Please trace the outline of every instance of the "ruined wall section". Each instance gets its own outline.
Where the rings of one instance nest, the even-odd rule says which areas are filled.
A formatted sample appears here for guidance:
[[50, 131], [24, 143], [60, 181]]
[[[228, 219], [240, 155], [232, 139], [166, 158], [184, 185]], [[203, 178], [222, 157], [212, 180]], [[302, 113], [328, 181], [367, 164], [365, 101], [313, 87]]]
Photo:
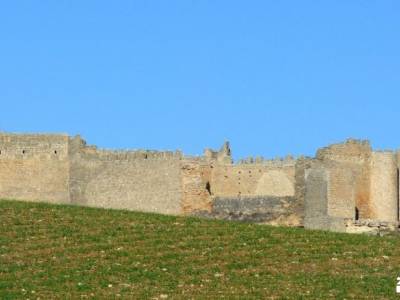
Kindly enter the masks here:
[[210, 190], [212, 197], [212, 216], [218, 218], [244, 220], [278, 225], [285, 225], [298, 226], [302, 225], [304, 217], [304, 179], [301, 179], [304, 174], [306, 166], [305, 159], [296, 160], [288, 156], [286, 159], [264, 160], [261, 158], [244, 160], [236, 164], [217, 163], [212, 166], [210, 186]]
[[211, 175], [214, 165], [208, 161], [201, 158], [185, 158], [182, 162], [182, 201], [181, 205], [183, 213], [187, 215], [192, 214], [200, 214], [205, 212], [209, 213], [212, 209], [211, 177]]
[[329, 229], [330, 225], [328, 215], [328, 175], [326, 170], [320, 163], [315, 163], [312, 168], [306, 171], [306, 191], [305, 208], [305, 212], [304, 227], [311, 229]]
[[297, 221], [297, 225], [304, 225], [305, 211], [305, 207], [306, 185], [306, 172], [310, 169], [312, 164], [314, 160], [310, 158], [306, 157], [301, 157], [296, 160], [295, 169], [295, 194], [294, 198], [296, 200], [291, 207], [294, 216], [296, 216]]
[[288, 160], [277, 160], [258, 163], [224, 164], [219, 164], [214, 167], [211, 180], [211, 193], [222, 197], [274, 196], [282, 197], [295, 195], [295, 169], [296, 161], [292, 159]]
[[368, 141], [350, 140], [318, 150], [315, 159], [303, 158], [295, 159], [289, 158], [265, 161], [261, 158], [250, 158], [233, 165], [228, 141], [217, 152], [207, 148], [203, 157], [184, 157], [181, 152], [137, 151], [108, 151], [89, 146], [78, 136], [72, 139], [66, 135], [24, 135], [0, 133], [0, 198], [58, 203], [70, 203], [90, 206], [171, 214], [200, 215], [217, 218], [249, 221], [280, 225], [296, 226], [305, 224], [306, 227], [341, 231], [348, 222], [368, 223], [370, 219], [397, 224], [399, 212], [399, 180], [400, 152], [373, 152]]
[[86, 146], [84, 141], [78, 137], [70, 140], [70, 171], [71, 175], [70, 194], [72, 203], [100, 207], [132, 210], [176, 215], [181, 213], [182, 188], [181, 183], [181, 164], [182, 154], [178, 152], [136, 151], [112, 151], [100, 150], [92, 146]]
[[0, 133], [0, 198], [12, 199], [30, 201], [45, 201], [55, 203], [69, 203], [69, 171], [68, 148], [68, 135], [38, 135], [32, 134], [28, 135], [10, 134]]

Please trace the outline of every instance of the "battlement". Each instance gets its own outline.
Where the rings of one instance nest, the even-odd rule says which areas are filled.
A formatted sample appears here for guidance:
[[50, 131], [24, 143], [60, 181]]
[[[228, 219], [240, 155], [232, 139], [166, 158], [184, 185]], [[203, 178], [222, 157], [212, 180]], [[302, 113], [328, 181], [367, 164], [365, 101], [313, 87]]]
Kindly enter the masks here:
[[318, 150], [316, 156], [317, 159], [323, 161], [333, 160], [336, 161], [345, 161], [362, 162], [368, 159], [372, 152], [372, 148], [369, 141], [365, 140], [348, 139], [346, 142], [342, 143], [333, 144]]
[[125, 160], [129, 161], [141, 159], [157, 160], [182, 159], [184, 154], [180, 151], [175, 151], [137, 150], [117, 150], [99, 149], [97, 146], [87, 145], [85, 140], [81, 139], [79, 136], [72, 138], [65, 134], [10, 134], [0, 133], [0, 159], [8, 159], [12, 158], [19, 159], [55, 159], [66, 158], [70, 155], [78, 154], [86, 159], [96, 159], [110, 161], [114, 160], [116, 161]]
[[91, 160], [95, 159], [103, 161], [123, 161], [146, 160], [179, 160], [184, 157], [182, 152], [178, 150], [174, 151], [168, 151], [146, 150], [141, 149], [137, 150], [133, 150], [129, 149], [125, 150], [119, 150], [101, 149], [94, 145], [87, 145], [86, 141], [79, 136], [70, 139], [70, 148], [69, 152], [71, 157], [78, 154], [81, 158]]
[[296, 163], [297, 159], [292, 156], [288, 155], [288, 156], [280, 158], [280, 157], [272, 159], [267, 159], [261, 156], [244, 158], [245, 159], [240, 159], [237, 163], [237, 165], [243, 165], [241, 166], [250, 165], [257, 166], [255, 165], [266, 166], [276, 167], [283, 166], [281, 167], [290, 166], [294, 166]]
[[178, 151], [165, 151], [143, 150], [115, 150], [99, 149], [94, 146], [89, 146], [82, 149], [78, 154], [87, 159], [96, 159], [110, 161], [118, 161], [122, 160], [129, 161], [145, 159], [152, 160], [168, 160], [172, 159], [179, 160], [183, 158], [182, 152]]
[[87, 144], [80, 136], [71, 137], [65, 134], [26, 134], [0, 133], [0, 198], [6, 198], [33, 201], [46, 201], [56, 203], [71, 203], [90, 206], [125, 209], [168, 214], [191, 214], [217, 217], [245, 219], [272, 224], [304, 225], [309, 228], [345, 231], [345, 220], [369, 219], [397, 223], [399, 214], [399, 186], [400, 151], [373, 151], [369, 141], [350, 139], [318, 150], [315, 158], [301, 156], [296, 158], [289, 155], [283, 158], [267, 159], [260, 157], [250, 157], [233, 163], [229, 142], [225, 142], [219, 150], [206, 149], [203, 156], [186, 156], [180, 151], [132, 150], [110, 150]]

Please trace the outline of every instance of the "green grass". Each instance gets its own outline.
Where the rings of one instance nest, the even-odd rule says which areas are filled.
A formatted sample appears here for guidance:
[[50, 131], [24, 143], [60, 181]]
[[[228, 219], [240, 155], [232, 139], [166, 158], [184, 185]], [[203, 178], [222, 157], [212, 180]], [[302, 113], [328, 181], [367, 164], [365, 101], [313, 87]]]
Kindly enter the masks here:
[[100, 209], [7, 201], [0, 201], [0, 299], [69, 299], [73, 298], [142, 299], [200, 299], [240, 298], [249, 299], [300, 299], [304, 298], [325, 299], [329, 298], [348, 299], [395, 299], [396, 278], [400, 273], [400, 239], [394, 236], [376, 237], [332, 233], [291, 228], [283, 228], [228, 222]]

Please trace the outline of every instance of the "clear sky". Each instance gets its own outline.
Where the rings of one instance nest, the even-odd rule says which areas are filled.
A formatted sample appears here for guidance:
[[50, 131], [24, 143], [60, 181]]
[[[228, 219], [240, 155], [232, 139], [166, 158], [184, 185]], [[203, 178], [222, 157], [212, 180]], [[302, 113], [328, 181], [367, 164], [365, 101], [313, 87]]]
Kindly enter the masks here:
[[64, 132], [72, 135], [80, 133], [89, 143], [105, 148], [181, 149], [188, 154], [201, 154], [205, 147], [219, 147], [225, 139], [230, 139], [235, 159], [255, 154], [271, 157], [293, 154], [313, 155], [317, 148], [352, 137], [371, 139], [375, 148], [400, 148], [400, 1], [357, 0], [315, 1], [208, 1], [204, 0], [160, 1], [33, 1], [2, 1], [0, 5], [0, 130], [15, 132]]

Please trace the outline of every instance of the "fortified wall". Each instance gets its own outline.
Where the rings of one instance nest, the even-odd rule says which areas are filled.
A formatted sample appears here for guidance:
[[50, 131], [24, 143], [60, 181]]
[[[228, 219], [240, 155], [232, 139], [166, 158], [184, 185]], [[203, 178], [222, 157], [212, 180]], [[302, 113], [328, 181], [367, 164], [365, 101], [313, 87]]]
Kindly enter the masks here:
[[181, 152], [137, 150], [133, 151], [109, 151], [88, 145], [80, 136], [31, 134], [27, 135], [0, 133], [0, 198], [70, 204], [141, 211], [177, 215], [195, 215], [205, 217], [245, 221], [339, 231], [356, 232], [369, 228], [378, 230], [382, 227], [398, 228], [399, 215], [399, 180], [400, 152], [374, 152], [367, 141], [350, 140], [318, 150], [315, 158], [302, 157], [295, 159], [289, 156], [281, 159], [267, 160], [260, 157], [245, 159], [233, 164], [229, 143], [225, 143], [219, 151], [206, 149], [203, 156], [197, 157], [185, 156]]
[[309, 169], [306, 170], [305, 226], [309, 228], [353, 232], [363, 230], [364, 225], [370, 228], [388, 227], [397, 228], [399, 219], [399, 169], [400, 165], [399, 152], [389, 151], [373, 151], [368, 141], [348, 140], [346, 143], [332, 145], [319, 150]]

